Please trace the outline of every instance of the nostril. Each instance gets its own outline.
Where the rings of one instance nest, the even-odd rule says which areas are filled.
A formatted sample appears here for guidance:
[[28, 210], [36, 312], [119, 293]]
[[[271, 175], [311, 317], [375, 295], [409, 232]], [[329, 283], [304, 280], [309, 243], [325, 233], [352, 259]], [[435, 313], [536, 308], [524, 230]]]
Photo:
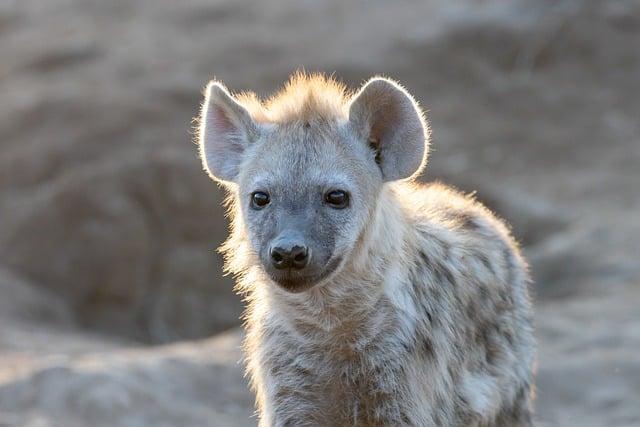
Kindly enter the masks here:
[[302, 269], [308, 264], [309, 254], [307, 248], [304, 246], [294, 246], [291, 248], [287, 249], [280, 247], [273, 247], [270, 252], [271, 262], [274, 267], [280, 270], [292, 268], [297, 269]]
[[290, 267], [291, 259], [290, 253], [279, 247], [274, 247], [271, 251], [270, 255], [273, 266], [278, 269], [285, 269]]
[[279, 253], [275, 251], [272, 251], [271, 254], [272, 259], [277, 262], [281, 262], [283, 259], [282, 255]]
[[293, 249], [291, 254], [293, 259], [292, 266], [297, 269], [302, 269], [307, 265], [308, 257], [308, 251], [306, 247], [295, 246]]

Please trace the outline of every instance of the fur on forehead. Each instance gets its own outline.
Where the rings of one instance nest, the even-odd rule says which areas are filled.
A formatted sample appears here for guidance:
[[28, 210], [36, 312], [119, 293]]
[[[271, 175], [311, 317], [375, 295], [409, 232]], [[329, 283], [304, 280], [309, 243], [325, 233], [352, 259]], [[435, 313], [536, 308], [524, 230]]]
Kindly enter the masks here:
[[281, 90], [265, 101], [259, 99], [254, 92], [243, 92], [234, 97], [249, 111], [254, 120], [264, 123], [291, 124], [296, 123], [308, 123], [316, 121], [325, 121], [343, 120], [348, 117], [348, 105], [351, 95], [344, 84], [330, 77], [319, 73], [309, 74], [302, 72], [295, 72]]

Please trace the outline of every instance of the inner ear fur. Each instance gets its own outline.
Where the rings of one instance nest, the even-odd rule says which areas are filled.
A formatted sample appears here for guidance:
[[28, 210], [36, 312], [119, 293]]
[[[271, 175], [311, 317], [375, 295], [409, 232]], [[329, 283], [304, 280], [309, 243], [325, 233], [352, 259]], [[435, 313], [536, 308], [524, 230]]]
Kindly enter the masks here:
[[375, 158], [382, 172], [384, 181], [398, 180], [413, 177], [419, 173], [426, 162], [429, 135], [428, 128], [423, 113], [411, 95], [397, 83], [389, 79], [383, 78], [373, 78], [364, 85], [357, 94], [353, 97], [349, 106], [349, 120], [360, 138], [370, 146], [375, 152]]
[[258, 127], [245, 107], [236, 100], [220, 82], [210, 81], [205, 91], [205, 98], [201, 112], [198, 137], [200, 153], [204, 168], [213, 179], [224, 182], [233, 182], [237, 179], [239, 165], [247, 146], [257, 138]]

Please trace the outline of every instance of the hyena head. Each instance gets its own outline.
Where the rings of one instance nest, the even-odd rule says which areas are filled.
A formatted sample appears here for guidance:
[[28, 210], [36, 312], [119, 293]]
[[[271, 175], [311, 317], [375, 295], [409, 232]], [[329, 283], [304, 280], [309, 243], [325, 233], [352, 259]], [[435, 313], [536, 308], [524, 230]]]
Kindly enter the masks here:
[[199, 141], [203, 164], [211, 177], [225, 185], [235, 199], [236, 215], [242, 215], [239, 224], [262, 268], [275, 284], [290, 292], [302, 292], [338, 273], [344, 267], [373, 213], [384, 182], [408, 179], [418, 174], [426, 159], [428, 132], [422, 113], [410, 95], [394, 81], [375, 77], [353, 95], [346, 94], [343, 86], [325, 77], [296, 75], [282, 92], [267, 102], [261, 102], [253, 94], [231, 95], [221, 83], [213, 81], [207, 86], [200, 122]]

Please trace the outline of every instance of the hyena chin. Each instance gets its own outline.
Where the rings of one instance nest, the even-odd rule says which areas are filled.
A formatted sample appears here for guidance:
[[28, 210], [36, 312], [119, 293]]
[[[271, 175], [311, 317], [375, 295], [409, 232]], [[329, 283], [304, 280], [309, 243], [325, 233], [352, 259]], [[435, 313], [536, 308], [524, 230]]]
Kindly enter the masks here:
[[373, 78], [353, 94], [332, 79], [318, 75], [295, 74], [281, 92], [265, 102], [250, 93], [233, 96], [217, 80], [208, 84], [199, 124], [199, 148], [205, 170], [228, 191], [232, 234], [222, 248], [228, 270], [238, 277], [237, 289], [247, 297], [245, 355], [261, 426], [532, 426], [532, 408], [534, 343], [526, 264], [505, 225], [475, 200], [439, 184], [420, 185], [413, 181], [427, 161], [429, 130], [420, 108], [408, 92], [389, 78]]

